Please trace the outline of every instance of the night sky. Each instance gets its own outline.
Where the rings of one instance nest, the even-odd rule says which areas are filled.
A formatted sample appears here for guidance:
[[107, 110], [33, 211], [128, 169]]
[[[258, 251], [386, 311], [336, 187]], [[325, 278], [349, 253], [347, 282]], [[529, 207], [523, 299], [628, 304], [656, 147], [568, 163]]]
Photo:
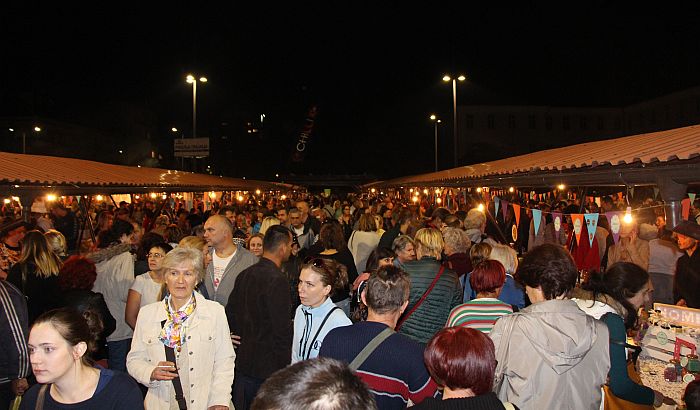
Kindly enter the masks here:
[[[0, 117], [34, 116], [79, 124], [123, 136], [126, 145], [146, 131], [164, 157], [159, 166], [172, 167], [172, 126], [191, 134], [191, 88], [183, 79], [190, 72], [206, 76], [210, 82], [198, 88], [198, 135], [215, 137], [218, 157], [211, 160], [216, 173], [273, 180], [275, 174], [368, 174], [384, 178], [432, 171], [433, 128], [427, 117], [432, 111], [448, 119], [452, 116], [451, 88], [440, 80], [445, 72], [464, 73], [470, 79], [458, 89], [459, 104], [530, 104], [560, 106], [612, 106], [632, 103], [700, 84], [700, 14], [696, 8], [640, 8], [638, 2], [623, 6], [611, 1], [596, 1], [552, 7], [556, 3], [531, 1], [508, 7], [487, 5], [456, 6], [445, 3], [424, 2], [418, 7], [352, 2], [295, 2], [296, 7], [234, 4], [225, 8], [200, 3], [187, 9], [163, 3], [160, 9], [146, 10], [138, 3], [96, 12], [56, 5], [5, 11], [0, 17], [3, 53], [0, 74]], [[305, 112], [314, 104], [319, 111], [304, 163], [291, 163], [290, 156], [304, 122]], [[451, 142], [451, 125], [445, 124], [443, 138]], [[248, 121], [262, 132], [248, 135]], [[262, 129], [259, 123], [262, 112], [266, 115]], [[442, 155], [447, 162], [451, 151]]]

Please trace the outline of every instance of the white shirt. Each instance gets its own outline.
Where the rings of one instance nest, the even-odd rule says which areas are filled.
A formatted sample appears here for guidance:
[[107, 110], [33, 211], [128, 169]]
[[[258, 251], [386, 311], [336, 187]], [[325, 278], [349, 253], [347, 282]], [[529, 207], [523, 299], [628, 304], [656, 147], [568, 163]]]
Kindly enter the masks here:
[[236, 251], [235, 251], [229, 256], [225, 258], [222, 258], [218, 256], [216, 251], [213, 251], [213, 257], [212, 261], [214, 268], [214, 273], [213, 284], [215, 289], [217, 289], [220, 282], [225, 272], [225, 270], [229, 263], [235, 255]]

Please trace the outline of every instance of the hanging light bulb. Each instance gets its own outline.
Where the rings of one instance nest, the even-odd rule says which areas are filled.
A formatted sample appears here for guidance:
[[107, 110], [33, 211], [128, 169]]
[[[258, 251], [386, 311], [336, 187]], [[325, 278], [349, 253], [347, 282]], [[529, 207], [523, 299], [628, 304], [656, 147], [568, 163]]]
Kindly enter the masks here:
[[564, 183], [560, 184], [557, 186], [558, 190], [562, 191], [567, 187], [563, 184]]
[[631, 224], [633, 221], [632, 215], [631, 212], [631, 208], [629, 205], [626, 209], [626, 210], [625, 214], [623, 218], [623, 222], [627, 224]]
[[101, 201], [103, 200], [103, 196], [101, 195], [97, 195], [96, 198], [97, 201]]
[[412, 199], [412, 201], [415, 203], [419, 201], [417, 200], [419, 200], [417, 196], [414, 196]]
[[437, 204], [439, 204], [443, 201], [442, 200], [439, 196], [436, 200]]
[[514, 193], [515, 189], [514, 187], [510, 187], [508, 191], [511, 193]]
[[477, 208], [480, 212], [484, 212], [485, 209], [484, 204], [480, 203], [481, 204], [478, 204]]
[[482, 191], [482, 188], [480, 187], [479, 187], [475, 190], [479, 193], [483, 192]]
[[426, 189], [424, 189], [423, 192], [425, 195], [428, 195], [428, 190]]

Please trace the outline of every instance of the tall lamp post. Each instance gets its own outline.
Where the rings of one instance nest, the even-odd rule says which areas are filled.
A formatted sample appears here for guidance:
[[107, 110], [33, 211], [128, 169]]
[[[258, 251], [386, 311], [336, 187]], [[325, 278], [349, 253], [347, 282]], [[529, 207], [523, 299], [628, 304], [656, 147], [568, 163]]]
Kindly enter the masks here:
[[193, 127], [192, 138], [196, 138], [196, 132], [197, 128], [196, 123], [196, 112], [197, 90], [197, 82], [205, 83], [208, 81], [206, 77], [201, 77], [198, 79], [195, 78], [195, 76], [190, 74], [186, 78], [186, 82], [192, 84], [193, 100], [193, 109], [192, 107], [193, 115]]
[[435, 114], [431, 114], [433, 115], [430, 115], [430, 119], [434, 122], [434, 139], [435, 159], [435, 172], [439, 171], [438, 170], [438, 125], [442, 122]]
[[[26, 130], [22, 130], [22, 153], [26, 155]], [[42, 128], [38, 126], [34, 126], [32, 129], [33, 132], [38, 133], [42, 131]], [[12, 133], [16, 132], [14, 128], [8, 128], [8, 130]]]
[[457, 160], [458, 156], [457, 151], [457, 137], [458, 133], [457, 122], [457, 86], [456, 88], [457, 80], [461, 82], [466, 80], [466, 78], [463, 74], [455, 78], [449, 75], [445, 75], [443, 78], [444, 82], [452, 82], [453, 106], [453, 121], [454, 157], [454, 167], [457, 167]]

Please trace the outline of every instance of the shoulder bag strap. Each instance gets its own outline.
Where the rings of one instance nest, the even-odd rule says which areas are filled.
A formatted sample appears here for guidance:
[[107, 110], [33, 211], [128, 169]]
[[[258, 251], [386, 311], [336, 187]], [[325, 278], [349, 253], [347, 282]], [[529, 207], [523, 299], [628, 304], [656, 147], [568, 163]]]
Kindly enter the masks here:
[[[187, 407], [180, 378], [179, 376], [171, 380], [175, 391], [175, 397], [178, 404], [178, 408], [181, 410], [186, 410]], [[175, 353], [173, 348], [164, 345], [165, 355], [167, 361], [177, 364]], [[162, 321], [161, 324], [163, 327], [166, 321]], [[176, 368], [177, 373], [177, 365]]]
[[387, 327], [370, 341], [360, 352], [353, 360], [349, 365], [349, 366], [353, 371], [357, 370], [383, 341], [390, 336], [395, 333], [393, 329]]
[[305, 356], [304, 359], [309, 359], [310, 352], [320, 333], [329, 318], [333, 313], [335, 310], [339, 310], [340, 308], [336, 306], [334, 306], [326, 315], [321, 323], [314, 336], [311, 340], [308, 351], [307, 351], [305, 355], [303, 351], [301, 356]]
[[494, 390], [497, 394], [504, 377], [503, 373], [505, 369], [508, 349], [513, 328], [519, 314], [518, 313], [509, 314], [509, 322], [506, 326], [506, 328], [501, 336], [500, 342], [495, 354], [497, 362], [496, 368], [494, 374], [495, 374], [494, 383]]
[[50, 384], [44, 384], [40, 389], [38, 393], [37, 400], [35, 406], [35, 410], [43, 410], [46, 393], [48, 389], [50, 386]]
[[444, 265], [441, 265], [440, 269], [430, 285], [426, 290], [421, 297], [413, 307], [406, 313], [402, 317], [396, 327], [397, 332], [406, 320], [411, 316], [424, 301], [432, 290], [441, 276], [444, 271], [445, 267]]

